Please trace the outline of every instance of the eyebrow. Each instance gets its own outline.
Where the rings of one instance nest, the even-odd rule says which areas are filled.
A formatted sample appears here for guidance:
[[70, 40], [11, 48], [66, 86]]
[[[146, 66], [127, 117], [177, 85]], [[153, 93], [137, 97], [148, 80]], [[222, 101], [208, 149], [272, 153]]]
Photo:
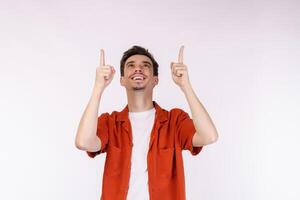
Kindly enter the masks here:
[[[148, 61], [142, 61], [142, 63], [143, 63], [146, 64], [144, 63], [151, 65], [149, 66], [153, 65]], [[128, 61], [130, 62], [126, 63], [126, 67], [128, 64], [135, 63], [135, 61]]]

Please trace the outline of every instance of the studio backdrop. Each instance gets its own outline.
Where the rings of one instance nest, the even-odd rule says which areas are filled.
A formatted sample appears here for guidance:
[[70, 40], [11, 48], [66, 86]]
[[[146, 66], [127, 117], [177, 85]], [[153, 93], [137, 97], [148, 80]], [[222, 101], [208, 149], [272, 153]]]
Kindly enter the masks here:
[[216, 0], [117, 1], [92, 0], [82, 1], [60, 0], [36, 1], [0, 0], [0, 132], [1, 136], [0, 155], [0, 200], [96, 200], [100, 198], [105, 154], [101, 154], [94, 159], [89, 158], [86, 153], [75, 148], [75, 138], [79, 121], [91, 95], [95, 77], [96, 68], [99, 64], [99, 52], [102, 47], [106, 54], [106, 63], [114, 66], [117, 71], [112, 82], [103, 93], [98, 114], [120, 110], [127, 104], [125, 88], [120, 85], [119, 63], [123, 52], [135, 44], [149, 49], [159, 63], [159, 83], [154, 89], [153, 99], [167, 110], [177, 107], [185, 110], [190, 114], [189, 106], [181, 90], [174, 83], [171, 76], [170, 63], [177, 60], [178, 52], [181, 45], [185, 45], [184, 62], [187, 66], [191, 83], [198, 97], [209, 113], [218, 131], [219, 138], [216, 143], [204, 147], [199, 155], [193, 156], [187, 151], [183, 151], [187, 200], [293, 200], [300, 199], [299, 186], [300, 173], [299, 151], [300, 79], [300, 1]]

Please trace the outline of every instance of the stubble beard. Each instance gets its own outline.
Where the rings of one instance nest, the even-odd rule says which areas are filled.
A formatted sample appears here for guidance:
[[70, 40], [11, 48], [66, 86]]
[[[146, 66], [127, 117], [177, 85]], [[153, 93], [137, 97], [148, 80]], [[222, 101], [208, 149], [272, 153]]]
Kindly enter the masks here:
[[135, 91], [145, 90], [145, 87], [133, 87], [132, 89]]

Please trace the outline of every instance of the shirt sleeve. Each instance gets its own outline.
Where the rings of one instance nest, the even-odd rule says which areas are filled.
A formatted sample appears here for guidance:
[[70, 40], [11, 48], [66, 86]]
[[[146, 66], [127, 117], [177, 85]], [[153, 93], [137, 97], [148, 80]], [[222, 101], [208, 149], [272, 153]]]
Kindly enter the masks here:
[[203, 146], [199, 147], [194, 147], [192, 143], [193, 137], [196, 132], [196, 130], [193, 121], [190, 117], [189, 114], [181, 110], [181, 113], [180, 113], [177, 121], [178, 133], [179, 140], [182, 150], [189, 150], [192, 155], [194, 156], [200, 153], [201, 149], [202, 151]]
[[98, 151], [94, 152], [86, 151], [89, 157], [93, 158], [99, 154], [102, 153], [106, 152], [107, 148], [107, 146], [109, 138], [109, 114], [107, 113], [102, 113], [98, 118], [97, 126], [97, 130], [96, 134], [99, 138], [101, 142], [101, 149]]

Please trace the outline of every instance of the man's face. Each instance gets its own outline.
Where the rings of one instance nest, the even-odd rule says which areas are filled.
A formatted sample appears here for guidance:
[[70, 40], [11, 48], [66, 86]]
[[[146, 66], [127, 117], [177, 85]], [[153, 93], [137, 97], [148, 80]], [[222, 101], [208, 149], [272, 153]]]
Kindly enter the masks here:
[[158, 77], [153, 75], [153, 65], [151, 60], [147, 56], [141, 55], [133, 55], [126, 60], [124, 67], [124, 74], [123, 78], [121, 75], [120, 81], [121, 85], [125, 87], [130, 90], [144, 90], [148, 88], [152, 90], [154, 86], [158, 84]]

